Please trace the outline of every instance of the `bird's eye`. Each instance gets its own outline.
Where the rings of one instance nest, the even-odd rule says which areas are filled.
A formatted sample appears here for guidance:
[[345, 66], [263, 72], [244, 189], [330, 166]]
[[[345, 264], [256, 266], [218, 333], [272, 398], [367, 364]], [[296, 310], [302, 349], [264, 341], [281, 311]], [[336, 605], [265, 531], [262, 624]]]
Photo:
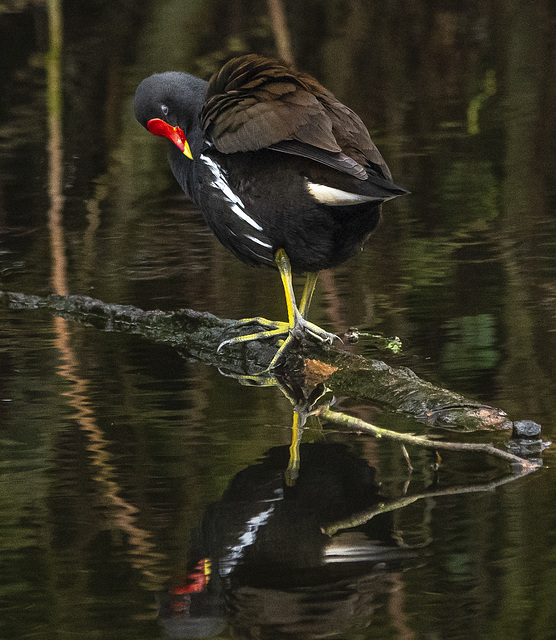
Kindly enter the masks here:
[[167, 116], [169, 111], [168, 107], [164, 104], [162, 104], [161, 107], [162, 113], [165, 115], [163, 116]]

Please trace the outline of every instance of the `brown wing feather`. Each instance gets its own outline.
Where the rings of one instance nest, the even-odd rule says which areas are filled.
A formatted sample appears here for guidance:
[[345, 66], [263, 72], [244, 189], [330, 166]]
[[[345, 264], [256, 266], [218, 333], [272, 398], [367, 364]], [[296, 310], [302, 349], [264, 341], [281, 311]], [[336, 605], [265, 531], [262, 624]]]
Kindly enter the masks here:
[[[330, 151], [340, 151], [332, 132], [332, 125], [317, 97], [308, 91], [288, 68], [276, 62], [251, 55], [229, 61], [210, 81], [202, 114], [203, 126], [207, 135], [219, 151], [225, 153], [259, 150], [283, 140], [292, 139], [314, 144]], [[303, 131], [313, 121], [314, 132], [309, 136]]]
[[331, 121], [333, 134], [342, 150], [347, 155], [363, 165], [369, 162], [374, 170], [379, 169], [387, 179], [392, 179], [390, 171], [376, 146], [373, 142], [366, 127], [357, 114], [337, 99], [331, 92], [326, 89], [311, 76], [304, 73], [298, 73], [300, 77], [312, 91], [318, 92], [319, 99]]
[[271, 147], [283, 152], [307, 157], [365, 180], [368, 174], [363, 166], [370, 166], [388, 178], [392, 176], [359, 117], [309, 75], [293, 71], [281, 63], [254, 55], [248, 55], [231, 60], [209, 81], [202, 116], [203, 127], [208, 138], [221, 153], [253, 151]]

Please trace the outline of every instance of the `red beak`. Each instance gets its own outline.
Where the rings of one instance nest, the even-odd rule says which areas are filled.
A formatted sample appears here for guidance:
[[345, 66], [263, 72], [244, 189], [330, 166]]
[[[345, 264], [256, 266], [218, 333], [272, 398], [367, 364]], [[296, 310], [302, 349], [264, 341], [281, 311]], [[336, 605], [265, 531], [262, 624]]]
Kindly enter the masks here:
[[182, 129], [178, 127], [173, 127], [161, 119], [156, 118], [148, 121], [147, 124], [147, 129], [155, 135], [165, 137], [172, 141], [184, 155], [193, 160], [193, 157], [188, 142]]

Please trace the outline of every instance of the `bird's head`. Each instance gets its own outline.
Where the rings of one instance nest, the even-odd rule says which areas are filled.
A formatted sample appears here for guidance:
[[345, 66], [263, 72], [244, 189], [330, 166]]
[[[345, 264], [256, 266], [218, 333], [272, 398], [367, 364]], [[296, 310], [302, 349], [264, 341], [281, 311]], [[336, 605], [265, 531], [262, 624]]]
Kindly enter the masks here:
[[206, 82], [188, 74], [180, 72], [166, 72], [152, 75], [141, 82], [136, 90], [134, 102], [135, 113], [137, 121], [153, 134], [168, 138], [184, 155], [193, 160], [193, 156], [187, 137], [199, 120], [199, 115], [203, 104], [206, 87]]

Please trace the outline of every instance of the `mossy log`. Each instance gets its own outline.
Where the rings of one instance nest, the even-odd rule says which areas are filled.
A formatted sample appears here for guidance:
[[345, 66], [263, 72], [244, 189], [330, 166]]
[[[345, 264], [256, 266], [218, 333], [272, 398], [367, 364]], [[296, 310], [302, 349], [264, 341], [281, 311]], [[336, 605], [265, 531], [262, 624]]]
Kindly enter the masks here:
[[[277, 348], [276, 344], [267, 340], [254, 341], [225, 347], [218, 352], [218, 347], [224, 338], [234, 337], [253, 329], [237, 325], [236, 321], [217, 317], [209, 313], [185, 309], [173, 312], [147, 311], [128, 305], [109, 304], [84, 296], [65, 296], [52, 295], [44, 297], [0, 291], [0, 306], [12, 309], [30, 310], [45, 309], [56, 315], [106, 331], [138, 334], [154, 342], [172, 345], [185, 356], [218, 367], [238, 376], [254, 375], [267, 367]], [[380, 406], [386, 410], [400, 412], [431, 425], [463, 431], [512, 428], [512, 423], [504, 411], [480, 403], [425, 381], [408, 368], [390, 366], [383, 361], [360, 357], [340, 348], [307, 342], [301, 349], [309, 377], [318, 378], [337, 396], [345, 396]]]

